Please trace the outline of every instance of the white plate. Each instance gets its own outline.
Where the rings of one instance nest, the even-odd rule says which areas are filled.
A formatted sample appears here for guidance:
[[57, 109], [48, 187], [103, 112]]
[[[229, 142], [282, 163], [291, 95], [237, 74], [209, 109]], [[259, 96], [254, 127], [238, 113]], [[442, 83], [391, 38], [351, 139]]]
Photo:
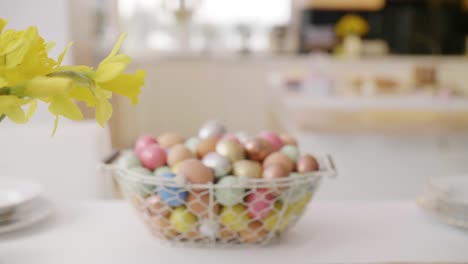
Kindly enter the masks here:
[[37, 197], [41, 194], [42, 190], [41, 186], [39, 184], [32, 181], [10, 178], [4, 178], [0, 177], [0, 215], [6, 214], [10, 214], [15, 208], [32, 200]]
[[41, 221], [50, 216], [53, 211], [53, 207], [51, 202], [43, 198], [38, 198], [25, 205], [23, 205], [15, 209], [14, 213], [7, 218], [9, 219], [5, 222], [0, 222], [0, 234], [10, 232], [28, 227]]

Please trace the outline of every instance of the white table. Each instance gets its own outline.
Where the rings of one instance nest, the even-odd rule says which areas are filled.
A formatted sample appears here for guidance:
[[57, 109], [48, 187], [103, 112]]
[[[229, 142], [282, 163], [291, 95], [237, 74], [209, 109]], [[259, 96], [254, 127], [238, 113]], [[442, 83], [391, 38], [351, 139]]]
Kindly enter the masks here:
[[280, 263], [341, 263], [442, 262], [468, 262], [468, 233], [439, 223], [428, 217], [411, 202], [320, 202], [312, 203], [304, 217], [292, 232], [288, 234], [280, 244], [264, 248], [233, 248], [224, 249], [202, 248], [172, 248], [161, 244], [151, 237], [128, 204], [122, 202], [90, 201], [89, 202], [61, 203], [57, 204], [56, 214], [48, 221], [30, 229], [0, 237], [0, 263], [69, 264], [78, 263], [95, 264], [110, 263], [114, 264], [123, 263], [188, 263], [218, 264], [263, 263], [271, 264]]

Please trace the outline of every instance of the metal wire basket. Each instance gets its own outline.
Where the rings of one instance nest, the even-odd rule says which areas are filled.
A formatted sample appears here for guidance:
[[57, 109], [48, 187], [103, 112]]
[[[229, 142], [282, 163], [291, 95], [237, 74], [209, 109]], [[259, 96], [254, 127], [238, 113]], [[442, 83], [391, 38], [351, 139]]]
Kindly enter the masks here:
[[[239, 177], [238, 184], [222, 185], [216, 183], [202, 184], [193, 184], [185, 180], [184, 176], [178, 175], [172, 179], [143, 174], [133, 170], [120, 167], [110, 164], [105, 164], [105, 168], [112, 171], [125, 197], [130, 200], [153, 235], [170, 244], [198, 246], [247, 245], [255, 244], [262, 245], [270, 243], [296, 224], [321, 182], [323, 177], [336, 175], [335, 167], [331, 157], [327, 156], [319, 159], [320, 171], [304, 174], [296, 174], [286, 178], [270, 180]], [[221, 195], [236, 195], [240, 198], [236, 204], [223, 204], [219, 202]]]

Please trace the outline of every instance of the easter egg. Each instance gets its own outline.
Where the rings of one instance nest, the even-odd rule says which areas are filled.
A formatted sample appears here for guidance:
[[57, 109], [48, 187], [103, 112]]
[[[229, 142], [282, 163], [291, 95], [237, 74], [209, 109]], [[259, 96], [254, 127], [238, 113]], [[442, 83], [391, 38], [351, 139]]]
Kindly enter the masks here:
[[246, 132], [244, 131], [240, 131], [236, 133], [235, 134], [236, 138], [239, 140], [240, 144], [244, 144], [243, 145], [250, 139], [251, 139], [251, 136]]
[[273, 152], [273, 148], [272, 146], [269, 142], [262, 138], [251, 138], [246, 141], [244, 145], [248, 159], [261, 162], [269, 155]]
[[271, 164], [264, 168], [262, 176], [262, 178], [269, 180], [273, 180], [274, 179], [288, 177], [290, 171], [286, 170], [284, 167], [279, 164]]
[[288, 208], [288, 212], [294, 215], [298, 215], [302, 214], [312, 197], [312, 193], [308, 192], [302, 198], [295, 202], [291, 204]]
[[157, 141], [160, 143], [158, 144], [164, 148], [170, 148], [175, 145], [179, 144], [183, 144], [185, 140], [184, 139], [183, 137], [177, 134], [173, 133], [164, 133], [157, 138]]
[[204, 123], [200, 129], [198, 135], [200, 139], [213, 138], [219, 138], [225, 134], [226, 130], [224, 126], [224, 125], [217, 121], [213, 120]]
[[148, 169], [152, 171], [159, 167], [164, 165], [166, 162], [166, 152], [163, 148], [158, 145], [150, 145], [141, 151], [139, 158], [143, 166]]
[[141, 166], [141, 163], [137, 155], [132, 151], [123, 151], [119, 157], [117, 161], [117, 166], [121, 168], [125, 168], [127, 169]]
[[239, 187], [239, 178], [234, 176], [226, 176], [221, 178], [216, 185], [217, 187], [215, 190], [215, 197], [217, 201], [221, 204], [225, 206], [230, 206], [234, 205], [243, 201], [245, 190]]
[[187, 140], [186, 140], [184, 144], [192, 153], [196, 154], [197, 152], [197, 146], [200, 141], [200, 139], [196, 137], [192, 137]]
[[224, 176], [228, 174], [231, 170], [232, 169], [230, 160], [227, 158], [215, 152], [211, 152], [204, 156], [202, 162], [205, 166], [212, 169], [216, 177], [219, 178]]
[[154, 171], [154, 175], [156, 176], [160, 176], [164, 173], [167, 172], [171, 172], [171, 169], [167, 166], [162, 166], [158, 168]]
[[285, 154], [281, 152], [275, 152], [271, 154], [264, 160], [263, 165], [264, 167], [268, 167], [270, 165], [275, 164], [283, 166], [288, 172], [288, 174], [293, 170], [295, 165], [293, 161]]
[[144, 202], [147, 213], [152, 216], [156, 216], [165, 217], [169, 215], [171, 211], [171, 208], [164, 202], [162, 200], [159, 196], [160, 195], [153, 195], [148, 198]]
[[168, 152], [167, 158], [167, 162], [169, 166], [172, 166], [179, 162], [183, 161], [183, 160], [195, 158], [195, 154], [186, 147], [185, 145], [181, 144], [177, 144], [170, 148]]
[[250, 220], [249, 216], [247, 214], [247, 208], [240, 204], [236, 204], [238, 205], [224, 207], [221, 211], [220, 217], [222, 224], [231, 230], [237, 232], [242, 230], [246, 228]]
[[231, 240], [236, 239], [238, 236], [237, 232], [233, 231], [227, 227], [223, 226], [219, 229], [218, 236], [218, 238], [222, 240], [223, 242], [227, 242]]
[[209, 153], [214, 152], [216, 151], [216, 147], [218, 140], [217, 138], [208, 138], [204, 139], [201, 139], [196, 148], [196, 150], [198, 157], [202, 158]]
[[227, 158], [232, 162], [234, 162], [238, 160], [241, 160], [245, 158], [245, 154], [242, 145], [232, 141], [219, 141], [216, 145], [216, 152]]
[[140, 136], [136, 141], [134, 146], [134, 150], [137, 155], [141, 155], [139, 154], [148, 146], [153, 145], [158, 143], [156, 139], [153, 137], [149, 135], [142, 135], [144, 136]]
[[181, 233], [187, 233], [194, 230], [195, 227], [197, 222], [197, 217], [191, 213], [184, 207], [176, 207], [172, 212], [169, 218], [170, 222], [176, 231], [180, 232]]
[[214, 181], [215, 176], [211, 169], [205, 166], [200, 160], [194, 159], [186, 159], [180, 163], [179, 174], [183, 175], [189, 182], [197, 184], [205, 184]]
[[[192, 190], [189, 194], [187, 200], [187, 209], [192, 213], [198, 217], [209, 217], [210, 201], [210, 192], [208, 191], [198, 191]], [[217, 215], [219, 213], [220, 207], [214, 200], [211, 208], [212, 208], [213, 215]]]
[[236, 143], [241, 144], [239, 140], [235, 135], [231, 134], [226, 134], [222, 136], [220, 140], [221, 141], [226, 141], [224, 140], [232, 141]]
[[172, 172], [178, 175], [180, 175], [180, 168], [181, 162], [180, 162], [176, 164], [170, 168]]
[[[154, 192], [155, 186], [151, 184], [143, 183], [135, 181], [127, 180], [123, 180], [125, 181], [121, 181], [122, 186], [126, 192], [137, 194], [144, 197]], [[145, 168], [141, 167], [134, 167], [136, 168], [131, 168], [129, 169], [130, 173], [134, 173], [136, 177], [137, 176], [143, 175], [144, 176], [152, 176], [153, 174], [151, 171]]]
[[291, 215], [288, 211], [282, 212], [283, 206], [284, 205], [280, 202], [276, 202], [274, 208], [274, 209], [263, 221], [264, 225], [268, 230], [273, 231], [278, 231], [280, 232], [287, 228], [291, 219]]
[[312, 155], [306, 154], [302, 156], [297, 160], [296, 168], [297, 166], [297, 171], [300, 173], [306, 173], [319, 170], [319, 165], [317, 160]]
[[273, 207], [275, 200], [275, 196], [270, 190], [266, 189], [258, 189], [256, 190], [252, 190], [250, 194], [246, 198], [248, 209], [248, 213], [251, 218], [256, 219], [262, 219], [269, 215]]
[[207, 219], [202, 219], [201, 221], [200, 219], [200, 224], [199, 231], [202, 236], [207, 237], [214, 237], [218, 234], [219, 230], [219, 224], [215, 221], [214, 221]]
[[[188, 194], [186, 190], [182, 188], [178, 187], [170, 187], [163, 185], [159, 185], [157, 188], [158, 193], [162, 201], [163, 201], [169, 205], [174, 207], [177, 206], [184, 204]], [[173, 173], [169, 172], [164, 172], [160, 177], [164, 178], [171, 179], [175, 178], [177, 176]]]
[[275, 133], [273, 132], [267, 131], [260, 133], [260, 137], [264, 139], [270, 143], [273, 148], [274, 151], [278, 151], [282, 148], [284, 144], [280, 137]]
[[291, 136], [287, 134], [284, 133], [279, 135], [280, 138], [283, 142], [285, 144], [297, 146], [297, 142], [296, 139]]
[[240, 231], [239, 234], [240, 237], [242, 242], [247, 243], [257, 243], [261, 241], [266, 238], [269, 233], [269, 232], [260, 221], [254, 221], [250, 223], [249, 223], [246, 229]]
[[281, 150], [281, 152], [288, 156], [291, 161], [296, 162], [298, 159], [300, 155], [300, 152], [296, 145], [285, 145]]
[[239, 160], [234, 163], [233, 168], [233, 174], [236, 176], [244, 176], [250, 178], [261, 178], [262, 174], [262, 167], [259, 162], [248, 160]]

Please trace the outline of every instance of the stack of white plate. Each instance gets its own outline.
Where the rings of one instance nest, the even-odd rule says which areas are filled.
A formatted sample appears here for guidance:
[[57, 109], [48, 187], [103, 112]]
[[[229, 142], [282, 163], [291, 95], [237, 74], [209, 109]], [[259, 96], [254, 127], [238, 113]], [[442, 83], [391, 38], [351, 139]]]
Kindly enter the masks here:
[[420, 207], [424, 209], [444, 222], [462, 228], [468, 229], [468, 175], [463, 175], [461, 176], [447, 177], [434, 179], [427, 185], [423, 194], [419, 197], [417, 201]]
[[45, 219], [52, 213], [52, 207], [50, 202], [42, 196], [42, 188], [38, 183], [28, 180], [23, 180], [11, 178], [0, 177], [0, 234], [9, 232], [28, 227]]

